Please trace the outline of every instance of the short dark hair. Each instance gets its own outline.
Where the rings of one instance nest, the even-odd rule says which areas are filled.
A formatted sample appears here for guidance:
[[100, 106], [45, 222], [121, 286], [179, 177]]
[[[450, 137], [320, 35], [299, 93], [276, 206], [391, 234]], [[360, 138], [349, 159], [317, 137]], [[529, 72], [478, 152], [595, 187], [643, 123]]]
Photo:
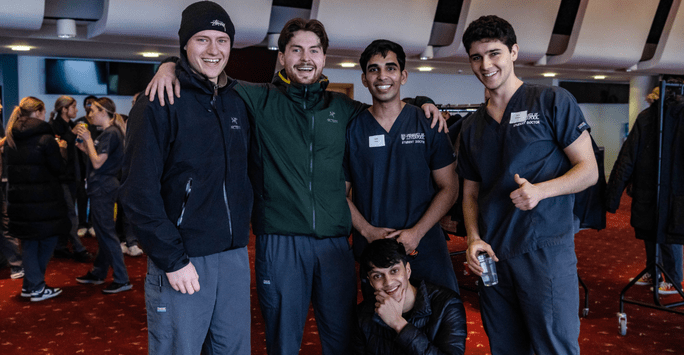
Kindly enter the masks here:
[[387, 40], [383, 39], [374, 40], [374, 41], [366, 47], [360, 58], [360, 63], [363, 73], [366, 73], [366, 67], [369, 60], [376, 54], [380, 54], [385, 58], [390, 50], [395, 53], [397, 57], [398, 63], [402, 72], [405, 68], [406, 56], [402, 46], [394, 42]]
[[328, 37], [324, 26], [320, 21], [312, 19], [313, 20], [307, 20], [300, 18], [295, 18], [288, 21], [284, 26], [280, 34], [278, 41], [278, 47], [280, 52], [284, 53], [287, 45], [297, 31], [308, 31], [317, 35], [320, 41], [324, 55], [326, 53], [329, 43]]
[[389, 238], [385, 239], [378, 239], [367, 245], [360, 257], [360, 264], [366, 273], [367, 272], [371, 271], [373, 267], [384, 268], [388, 268], [400, 262], [406, 265], [406, 250], [402, 243], [393, 238]]
[[511, 50], [513, 45], [517, 43], [516, 33], [510, 23], [500, 17], [493, 15], [480, 17], [469, 24], [463, 35], [462, 41], [467, 53], [469, 54], [472, 43], [478, 41], [489, 39], [499, 40], [508, 47], [509, 51]]
[[93, 101], [98, 99], [96, 98], [98, 97], [91, 95], [87, 96], [83, 101], [83, 106], [85, 107], [88, 101], [91, 100]]

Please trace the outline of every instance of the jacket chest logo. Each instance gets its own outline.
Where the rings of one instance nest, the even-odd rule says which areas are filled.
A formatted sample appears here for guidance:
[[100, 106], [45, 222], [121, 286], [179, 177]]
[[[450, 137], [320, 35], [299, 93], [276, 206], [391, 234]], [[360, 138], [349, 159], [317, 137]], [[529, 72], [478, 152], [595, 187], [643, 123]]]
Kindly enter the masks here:
[[239, 125], [239, 121], [237, 117], [231, 117], [231, 124], [230, 128], [233, 129], [241, 129], [241, 126]]
[[334, 123], [338, 123], [338, 121], [339, 120], [335, 119], [335, 113], [334, 111], [330, 111], [329, 113], [329, 117], [327, 119], [328, 122]]

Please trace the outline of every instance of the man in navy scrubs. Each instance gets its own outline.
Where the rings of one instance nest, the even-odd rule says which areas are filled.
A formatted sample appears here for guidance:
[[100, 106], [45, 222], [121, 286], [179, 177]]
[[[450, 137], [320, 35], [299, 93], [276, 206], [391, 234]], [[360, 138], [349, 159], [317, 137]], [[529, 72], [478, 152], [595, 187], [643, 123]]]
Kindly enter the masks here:
[[[396, 43], [385, 40], [376, 40], [369, 45], [361, 55], [362, 81], [373, 97], [373, 104], [348, 125], [344, 160], [347, 195], [352, 187], [353, 198], [347, 197], [351, 212], [354, 229], [354, 249], [357, 259], [367, 244], [380, 238], [395, 238], [405, 246], [412, 266], [413, 276], [458, 292], [458, 284], [448, 252], [445, 237], [438, 221], [451, 207], [456, 199], [458, 191], [454, 153], [448, 136], [430, 128], [430, 123], [420, 108], [405, 104], [400, 98], [400, 88], [407, 80], [408, 73], [405, 69], [405, 54], [402, 47]], [[372, 297], [372, 290], [367, 283], [366, 270], [361, 270], [365, 298]]]
[[579, 223], [573, 212], [574, 194], [596, 183], [598, 173], [586, 122], [574, 98], [566, 91], [557, 87], [526, 84], [515, 76], [514, 65], [519, 49], [513, 28], [508, 22], [495, 16], [483, 16], [470, 24], [462, 38], [473, 72], [492, 95], [486, 104], [463, 123], [458, 161], [458, 174], [464, 178], [463, 210], [468, 238], [467, 258], [469, 267], [480, 276], [482, 272], [477, 260], [478, 253], [487, 252], [496, 262], [499, 284], [489, 287], [480, 286], [480, 299], [483, 323], [489, 338], [492, 354], [579, 354], [578, 338], [580, 327], [578, 312], [579, 299], [573, 236], [579, 229]]

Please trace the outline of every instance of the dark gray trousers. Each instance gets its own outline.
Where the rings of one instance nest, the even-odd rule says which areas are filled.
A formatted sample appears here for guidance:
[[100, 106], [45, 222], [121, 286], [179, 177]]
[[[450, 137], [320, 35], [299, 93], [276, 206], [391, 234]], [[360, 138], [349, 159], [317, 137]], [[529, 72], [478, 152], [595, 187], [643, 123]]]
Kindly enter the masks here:
[[197, 355], [201, 353], [207, 355], [219, 354], [236, 355], [249, 355], [251, 347], [250, 340], [251, 329], [250, 300], [250, 275], [248, 254], [246, 247], [201, 257], [191, 257], [190, 259], [199, 276], [200, 291], [191, 295], [178, 292], [170, 286], [165, 272], [160, 269], [148, 258], [148, 272], [146, 277], [145, 292], [148, 324], [149, 354], [172, 355], [180, 354]]

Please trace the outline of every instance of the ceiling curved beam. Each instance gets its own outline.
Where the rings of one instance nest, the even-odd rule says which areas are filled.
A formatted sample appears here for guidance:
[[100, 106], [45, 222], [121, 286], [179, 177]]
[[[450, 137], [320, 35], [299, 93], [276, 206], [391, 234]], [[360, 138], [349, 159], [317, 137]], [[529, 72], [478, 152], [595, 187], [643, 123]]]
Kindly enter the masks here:
[[680, 75], [684, 74], [684, 64], [684, 4], [679, 0], [675, 0], [673, 3], [654, 55], [650, 60], [640, 62], [637, 67], [637, 71], [644, 71], [668, 74], [676, 74]]

